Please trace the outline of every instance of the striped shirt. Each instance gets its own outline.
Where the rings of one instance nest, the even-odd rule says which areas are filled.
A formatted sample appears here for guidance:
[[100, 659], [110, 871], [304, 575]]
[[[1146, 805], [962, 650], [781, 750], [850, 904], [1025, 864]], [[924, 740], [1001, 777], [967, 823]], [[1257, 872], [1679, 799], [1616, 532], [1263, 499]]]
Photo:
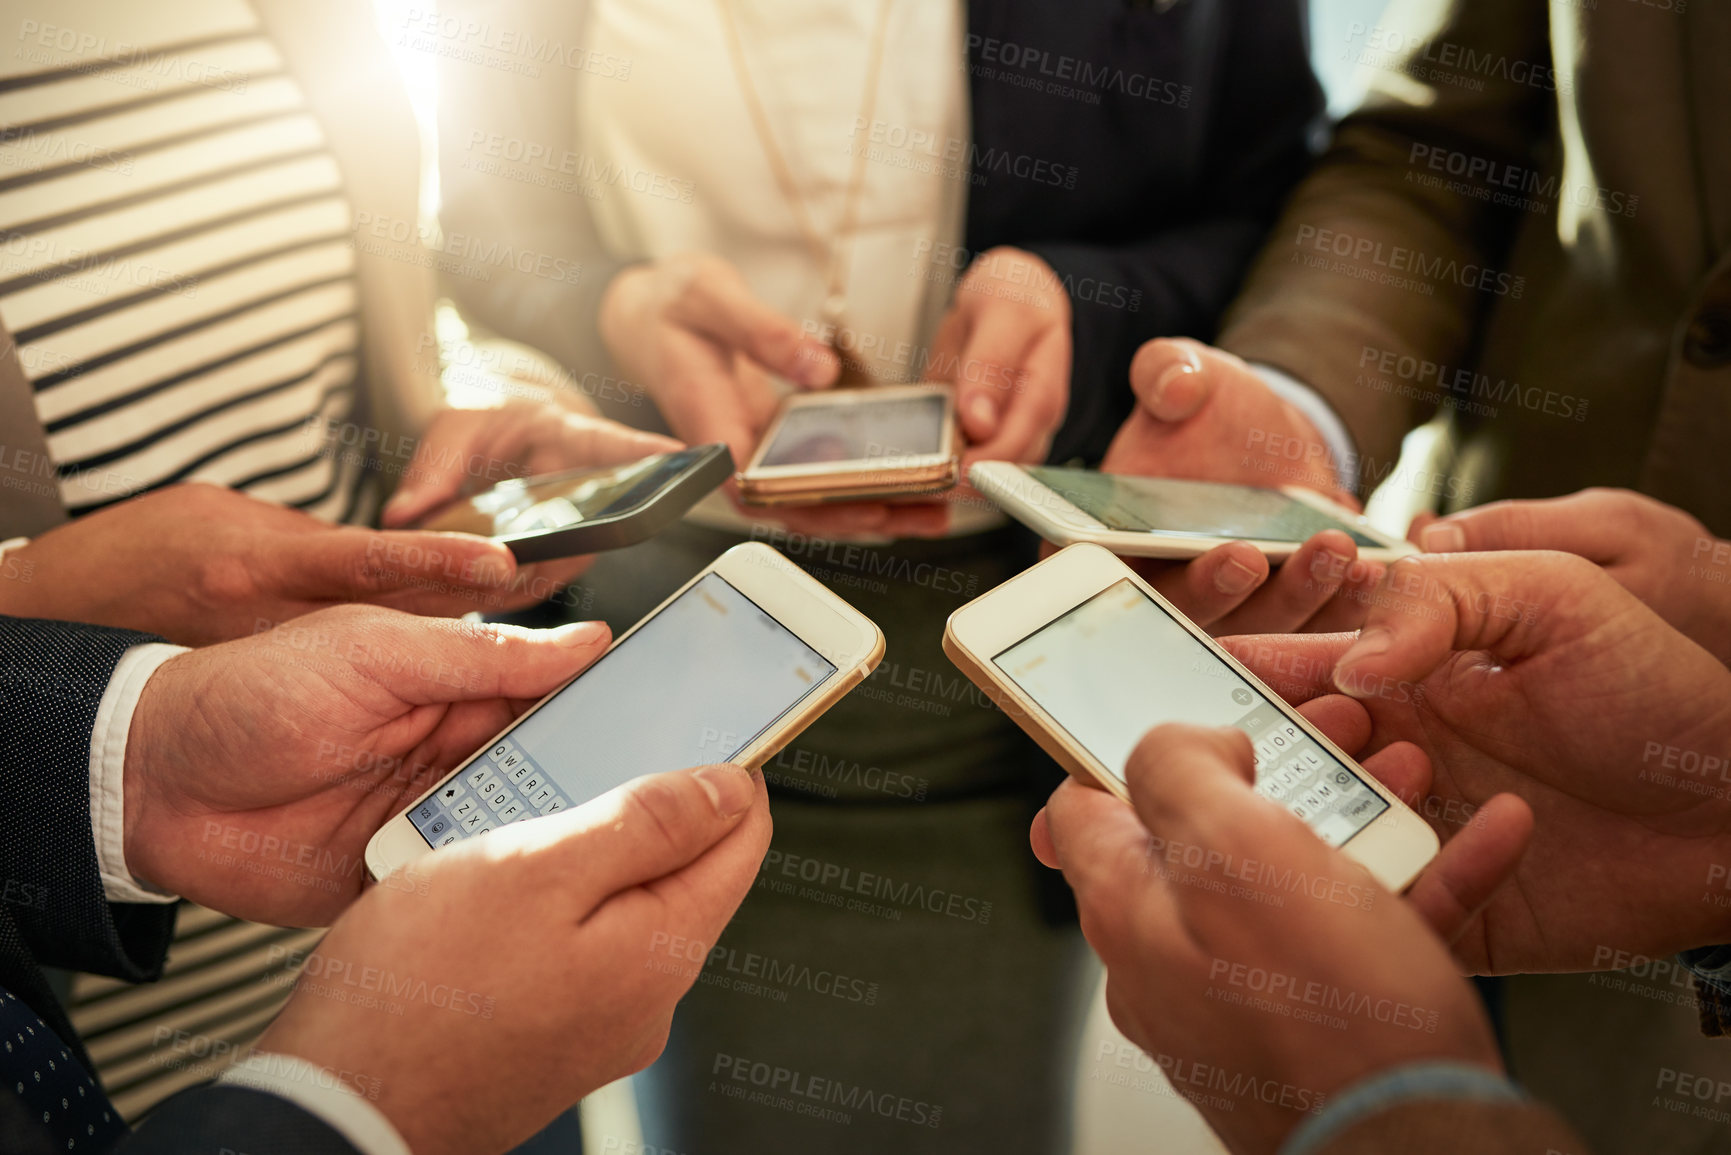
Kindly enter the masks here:
[[[193, 479], [218, 483], [337, 521], [350, 515], [357, 487], [355, 465], [330, 452], [329, 436], [354, 405], [359, 329], [349, 206], [323, 132], [277, 50], [244, 0], [199, 0], [150, 6], [149, 32], [134, 43], [26, 21], [12, 53], [0, 62], [0, 318], [13, 336], [57, 467], [62, 498], [75, 516], [160, 486]], [[96, 10], [124, 11], [127, 0], [103, 0]]]

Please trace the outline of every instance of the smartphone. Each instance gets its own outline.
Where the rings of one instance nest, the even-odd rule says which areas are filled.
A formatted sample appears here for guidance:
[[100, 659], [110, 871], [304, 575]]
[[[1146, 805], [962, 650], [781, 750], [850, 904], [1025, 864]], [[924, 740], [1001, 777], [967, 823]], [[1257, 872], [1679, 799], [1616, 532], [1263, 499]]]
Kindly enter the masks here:
[[1195, 557], [1227, 541], [1246, 540], [1275, 562], [1286, 560], [1307, 539], [1325, 529], [1340, 529], [1357, 544], [1360, 558], [1386, 562], [1417, 551], [1413, 546], [1376, 530], [1363, 516], [1303, 487], [1262, 488], [1224, 483], [1120, 475], [1075, 469], [985, 461], [973, 464], [968, 476], [973, 485], [1008, 513], [1055, 544], [1095, 543], [1123, 556], [1179, 559]]
[[949, 386], [924, 384], [798, 393], [784, 401], [748, 466], [737, 475], [740, 496], [747, 502], [764, 505], [919, 495], [951, 489], [960, 477], [959, 434], [955, 420], [953, 391]]
[[637, 776], [721, 761], [758, 767], [867, 676], [884, 654], [884, 638], [876, 625], [767, 545], [746, 542], [727, 551], [622, 636], [593, 665], [549, 695], [379, 830], [366, 848], [367, 867], [376, 879], [432, 850], [586, 802]]
[[634, 545], [659, 533], [729, 478], [735, 467], [726, 444], [716, 443], [643, 458], [625, 465], [582, 469], [509, 480], [432, 516], [421, 528], [486, 535], [506, 544], [520, 563], [528, 563], [577, 556]]
[[1164, 721], [1236, 727], [1250, 735], [1256, 750], [1257, 791], [1302, 819], [1325, 841], [1365, 866], [1381, 884], [1397, 894], [1409, 884], [1440, 847], [1435, 831], [1116, 558], [1100, 545], [1080, 544], [1068, 547], [960, 608], [949, 619], [942, 645], [952, 661], [1069, 772], [1128, 800], [1124, 767], [1145, 732]]

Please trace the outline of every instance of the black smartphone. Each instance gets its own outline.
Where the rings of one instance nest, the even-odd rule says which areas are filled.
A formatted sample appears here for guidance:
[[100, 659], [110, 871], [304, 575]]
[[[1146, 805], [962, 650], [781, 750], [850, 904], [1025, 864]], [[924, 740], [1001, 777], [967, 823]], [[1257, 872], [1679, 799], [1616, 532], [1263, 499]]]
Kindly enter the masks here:
[[624, 465], [574, 470], [506, 481], [430, 517], [421, 528], [486, 535], [506, 544], [520, 564], [571, 557], [620, 548], [648, 540], [682, 516], [688, 509], [731, 477], [735, 467], [727, 445], [716, 443], [648, 457]]

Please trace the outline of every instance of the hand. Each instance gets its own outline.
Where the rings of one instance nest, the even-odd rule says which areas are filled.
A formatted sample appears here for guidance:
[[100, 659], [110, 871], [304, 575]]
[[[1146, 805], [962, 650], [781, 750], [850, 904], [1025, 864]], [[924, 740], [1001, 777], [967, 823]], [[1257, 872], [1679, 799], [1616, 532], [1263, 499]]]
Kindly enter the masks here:
[[1731, 548], [1685, 512], [1641, 494], [1616, 489], [1592, 489], [1557, 499], [1500, 501], [1439, 519], [1423, 513], [1411, 529], [1412, 540], [1430, 553], [1517, 550], [1557, 550], [1577, 554], [1596, 563], [1667, 622], [1726, 663], [1731, 659]]
[[[1047, 865], [1061, 867], [1077, 896], [1084, 934], [1107, 967], [1107, 1005], [1114, 1022], [1168, 1072], [1182, 1095], [1194, 1070], [1219, 1074], [1193, 1102], [1234, 1153], [1274, 1152], [1306, 1115], [1362, 1079], [1409, 1062], [1451, 1060], [1501, 1071], [1497, 1046], [1477, 998], [1456, 972], [1446, 949], [1411, 908], [1379, 889], [1363, 869], [1319, 840], [1300, 820], [1252, 792], [1254, 757], [1249, 740], [1239, 731], [1166, 725], [1144, 737], [1126, 767], [1133, 809], [1105, 792], [1067, 779], [1034, 822], [1031, 835], [1035, 852]], [[1371, 762], [1423, 760], [1411, 747], [1394, 747]], [[1309, 879], [1295, 888], [1279, 879]]]
[[1521, 796], [1537, 816], [1534, 842], [1510, 884], [1482, 909], [1439, 896], [1434, 909], [1457, 907], [1454, 920], [1436, 919], [1466, 968], [1479, 973], [1605, 969], [1619, 951], [1661, 957], [1682, 949], [1731, 941], [1731, 919], [1709, 888], [1722, 885], [1731, 845], [1731, 671], [1676, 632], [1591, 562], [1560, 552], [1406, 557], [1390, 567], [1358, 638], [1239, 638], [1226, 643], [1236, 656], [1290, 701], [1343, 689], [1359, 700], [1372, 751], [1405, 740], [1423, 747], [1432, 767], [1386, 783], [1398, 794], [1413, 799], [1446, 837], [1450, 816], [1469, 813], [1503, 791]]
[[213, 485], [192, 482], [156, 490], [56, 527], [6, 555], [8, 572], [17, 570], [20, 579], [0, 582], [0, 614], [79, 621], [156, 633], [179, 644], [204, 645], [254, 633], [260, 622], [279, 622], [332, 604], [365, 601], [423, 614], [459, 615], [483, 607], [516, 574], [515, 561], [504, 546], [472, 535], [426, 532], [381, 532], [329, 525], [301, 512]]
[[1319, 632], [1356, 628], [1361, 622], [1370, 592], [1376, 588], [1385, 570], [1381, 563], [1358, 559], [1356, 543], [1341, 530], [1324, 530], [1305, 542], [1273, 572], [1265, 555], [1245, 541], [1227, 542], [1189, 561], [1122, 558], [1193, 621], [1213, 634]]
[[[382, 513], [381, 522], [390, 527], [409, 526], [450, 503], [485, 490], [509, 478], [532, 476], [584, 467], [607, 467], [681, 449], [680, 442], [548, 402], [512, 401], [490, 409], [444, 409], [432, 421], [398, 487]], [[499, 589], [485, 609], [514, 609], [544, 601], [582, 573], [593, 559], [584, 557], [542, 563], [518, 569], [508, 587]]]
[[1071, 302], [1058, 276], [1038, 255], [1002, 245], [980, 255], [967, 270], [933, 341], [929, 378], [955, 385], [957, 412], [969, 446], [964, 455], [964, 468], [978, 459], [1033, 463], [1043, 462], [1067, 410], [1071, 367]]
[[1306, 486], [1352, 509], [1360, 508], [1355, 497], [1340, 488], [1337, 465], [1323, 437], [1300, 411], [1274, 393], [1256, 372], [1234, 355], [1192, 340], [1160, 338], [1144, 344], [1133, 359], [1130, 377], [1138, 404], [1110, 446], [1102, 468], [1107, 472], [1220, 481], [1269, 488], [1287, 485]]
[[230, 915], [282, 925], [324, 925], [362, 892], [364, 844], [383, 822], [535, 702], [605, 652], [609, 635], [604, 623], [579, 623], [547, 632], [429, 619], [368, 607], [326, 609], [259, 635], [179, 655], [158, 668], [141, 693], [129, 731], [125, 762], [125, 851], [129, 869], [141, 879]]
[[[779, 375], [801, 388], [824, 388], [836, 382], [841, 362], [833, 349], [757, 298], [738, 271], [721, 258], [706, 254], [686, 254], [628, 268], [616, 275], [603, 296], [598, 325], [611, 354], [627, 377], [643, 383], [676, 434], [692, 444], [725, 441], [741, 469], [751, 458], [780, 400], [769, 375]], [[746, 510], [752, 518], [784, 524], [799, 532], [830, 537], [869, 534], [893, 537], [939, 534], [947, 524], [947, 509], [936, 503], [851, 502], [820, 506]]]
[[[770, 839], [769, 807], [760, 776], [724, 765], [642, 778], [572, 811], [517, 824], [424, 857], [413, 866], [414, 887], [385, 880], [347, 913], [308, 960], [300, 987], [255, 1046], [258, 1051], [294, 1055], [338, 1071], [362, 1072], [378, 1080], [376, 1104], [418, 1155], [500, 1153], [523, 1141], [592, 1090], [647, 1066], [664, 1047], [674, 1005], [700, 974], [702, 960], [751, 886]], [[375, 991], [377, 1006], [340, 1000], [350, 989]]]

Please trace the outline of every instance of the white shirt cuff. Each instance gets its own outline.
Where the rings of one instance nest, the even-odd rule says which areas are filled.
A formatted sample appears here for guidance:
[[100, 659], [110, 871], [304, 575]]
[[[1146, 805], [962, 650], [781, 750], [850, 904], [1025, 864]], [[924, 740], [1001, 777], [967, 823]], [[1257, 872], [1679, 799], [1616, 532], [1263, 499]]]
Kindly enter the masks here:
[[[248, 1088], [277, 1096], [297, 1105], [335, 1130], [364, 1155], [413, 1155], [408, 1145], [390, 1121], [340, 1074], [291, 1055], [256, 1051], [218, 1076], [217, 1083]], [[360, 1077], [359, 1084], [365, 1087], [369, 1081]]]
[[1358, 459], [1355, 443], [1348, 429], [1330, 404], [1314, 389], [1279, 369], [1254, 362], [1251, 367], [1276, 395], [1299, 410], [1317, 429], [1334, 458], [1341, 487], [1349, 493], [1356, 493], [1359, 479]]
[[157, 669], [169, 659], [187, 651], [185, 647], [156, 642], [130, 647], [122, 656], [99, 704], [89, 750], [90, 814], [100, 874], [106, 898], [113, 903], [170, 903], [179, 899], [134, 877], [126, 865], [124, 847], [124, 766], [131, 721], [144, 686]]

